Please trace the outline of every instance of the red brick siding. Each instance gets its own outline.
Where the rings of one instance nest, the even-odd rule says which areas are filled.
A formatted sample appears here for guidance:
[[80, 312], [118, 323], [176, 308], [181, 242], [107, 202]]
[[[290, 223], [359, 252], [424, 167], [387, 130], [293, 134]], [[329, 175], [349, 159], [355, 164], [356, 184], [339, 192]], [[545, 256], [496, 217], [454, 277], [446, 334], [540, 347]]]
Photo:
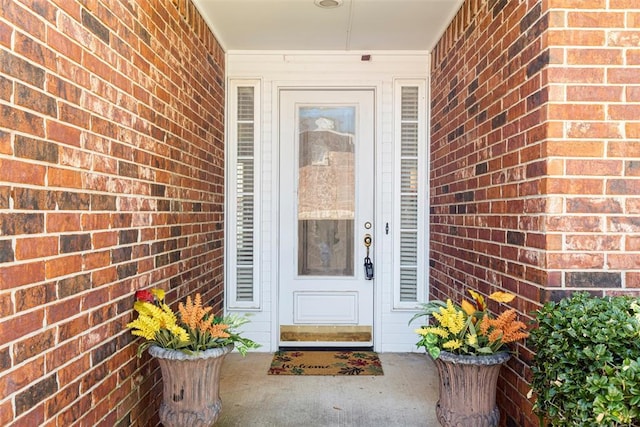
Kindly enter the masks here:
[[133, 291], [155, 285], [167, 289], [169, 303], [198, 291], [221, 312], [223, 303], [224, 53], [189, 0], [157, 0], [146, 2], [79, 2], [68, 0], [41, 2], [3, 0], [0, 29], [0, 425], [96, 425], [158, 425], [157, 410], [161, 393], [160, 375], [157, 365], [147, 357], [135, 358], [136, 344], [124, 325], [132, 319]]
[[[548, 202], [543, 195], [548, 165], [543, 158], [548, 95], [543, 71], [549, 60], [549, 50], [545, 46], [544, 35], [548, 25], [548, 17], [538, 2], [490, 1], [474, 1], [463, 4], [464, 18], [459, 14], [447, 33], [458, 31], [445, 37], [435, 49], [431, 78], [431, 197], [430, 290], [432, 298], [460, 300], [469, 288], [478, 289], [486, 295], [500, 288], [519, 295], [514, 304], [525, 321], [543, 298], [542, 292], [548, 280], [545, 265], [546, 238], [543, 225]], [[511, 425], [535, 425], [531, 412], [531, 402], [526, 399], [529, 350], [521, 346], [518, 358], [514, 357], [502, 371], [498, 399], [502, 412], [502, 422]], [[468, 21], [468, 25], [454, 25], [459, 18]]]
[[547, 71], [550, 92], [548, 121], [557, 129], [549, 135], [545, 155], [556, 167], [548, 173], [547, 194], [558, 201], [545, 220], [547, 233], [556, 235], [561, 244], [547, 251], [547, 266], [558, 278], [559, 296], [577, 288], [599, 293], [637, 292], [637, 277], [640, 272], [640, 255], [633, 243], [640, 230], [640, 212], [637, 208], [640, 197], [640, 181], [635, 170], [639, 162], [638, 135], [632, 131], [640, 125], [640, 105], [633, 95], [640, 84], [640, 65], [634, 60], [640, 36], [637, 19], [640, 5], [622, 1], [616, 1], [592, 7], [551, 3], [552, 24], [548, 32], [549, 44], [553, 44], [557, 54]]
[[[596, 294], [634, 292], [640, 285], [640, 269], [637, 234], [640, 230], [639, 130], [638, 93], [640, 71], [637, 46], [640, 7], [635, 2], [554, 0], [549, 2], [529, 1], [471, 0], [464, 5], [434, 50], [431, 74], [431, 200], [430, 287], [431, 297], [460, 299], [470, 287], [487, 294], [500, 288], [520, 295], [513, 303], [524, 319], [545, 300], [558, 298], [578, 289], [586, 289]], [[511, 360], [500, 378], [498, 402], [502, 412], [502, 426], [537, 426], [527, 395], [531, 351], [520, 345], [518, 357]]]

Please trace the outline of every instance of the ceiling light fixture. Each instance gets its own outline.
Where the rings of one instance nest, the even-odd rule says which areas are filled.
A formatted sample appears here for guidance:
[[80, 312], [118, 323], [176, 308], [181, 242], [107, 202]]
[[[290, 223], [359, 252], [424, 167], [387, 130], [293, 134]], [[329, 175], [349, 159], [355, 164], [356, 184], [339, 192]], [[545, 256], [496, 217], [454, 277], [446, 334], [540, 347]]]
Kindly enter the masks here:
[[331, 8], [335, 8], [341, 6], [343, 2], [343, 0], [314, 0], [314, 4], [319, 7], [327, 9]]

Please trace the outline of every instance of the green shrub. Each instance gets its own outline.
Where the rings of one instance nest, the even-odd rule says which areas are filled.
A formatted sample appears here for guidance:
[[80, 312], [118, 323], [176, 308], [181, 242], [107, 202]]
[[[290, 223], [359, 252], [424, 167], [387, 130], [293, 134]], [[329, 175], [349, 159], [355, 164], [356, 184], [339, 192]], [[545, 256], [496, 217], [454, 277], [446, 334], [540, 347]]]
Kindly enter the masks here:
[[593, 297], [586, 293], [578, 293], [557, 303], [549, 302], [535, 315], [539, 326], [531, 331], [530, 341], [534, 348], [532, 391], [537, 398], [533, 408], [541, 420], [541, 426], [544, 419], [550, 426], [640, 426], [640, 299], [622, 296], [601, 298]]

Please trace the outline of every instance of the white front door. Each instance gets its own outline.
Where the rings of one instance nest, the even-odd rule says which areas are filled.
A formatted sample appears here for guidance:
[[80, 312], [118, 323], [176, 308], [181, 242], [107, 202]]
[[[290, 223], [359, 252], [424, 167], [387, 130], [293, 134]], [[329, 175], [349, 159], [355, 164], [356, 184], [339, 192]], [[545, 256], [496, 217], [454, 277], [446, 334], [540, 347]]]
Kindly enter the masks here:
[[373, 249], [376, 243], [374, 229], [374, 92], [370, 90], [280, 90], [279, 121], [280, 142], [279, 213], [279, 346], [335, 346], [368, 347], [373, 345], [374, 279], [366, 277], [364, 265], [367, 255], [374, 265]]

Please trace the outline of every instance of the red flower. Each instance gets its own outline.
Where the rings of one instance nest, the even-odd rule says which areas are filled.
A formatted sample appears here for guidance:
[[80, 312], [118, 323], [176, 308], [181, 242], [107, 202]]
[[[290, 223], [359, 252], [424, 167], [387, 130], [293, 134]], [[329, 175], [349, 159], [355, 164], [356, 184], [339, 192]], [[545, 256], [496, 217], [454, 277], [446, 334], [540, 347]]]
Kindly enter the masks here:
[[349, 359], [348, 364], [355, 366], [364, 366], [368, 365], [368, 362], [366, 360], [360, 359], [356, 359], [354, 360], [350, 360]]
[[140, 301], [152, 303], [154, 302], [154, 297], [152, 293], [148, 290], [138, 290], [140, 291], [136, 291], [135, 296], [137, 301]]

